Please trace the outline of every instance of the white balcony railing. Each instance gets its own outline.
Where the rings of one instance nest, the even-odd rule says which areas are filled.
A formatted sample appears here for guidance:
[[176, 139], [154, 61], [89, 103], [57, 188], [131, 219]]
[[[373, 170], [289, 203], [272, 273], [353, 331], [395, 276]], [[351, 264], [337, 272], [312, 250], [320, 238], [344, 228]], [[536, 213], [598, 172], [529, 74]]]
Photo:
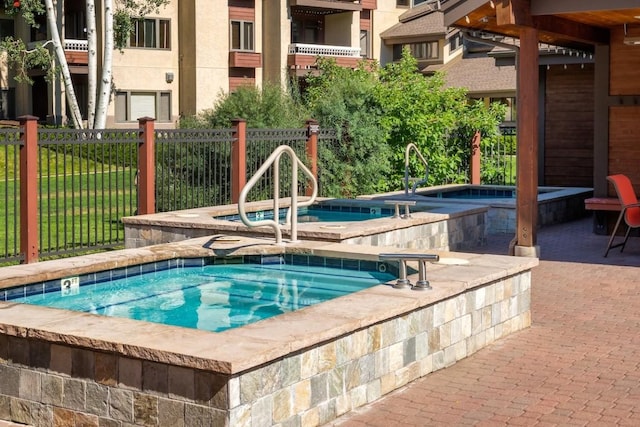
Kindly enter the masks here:
[[[66, 51], [75, 51], [88, 52], [88, 44], [87, 40], [67, 39], [63, 41], [63, 49]], [[48, 44], [53, 43], [50, 41], [36, 41], [34, 42], [30, 42], [26, 45], [28, 49], [33, 49], [39, 45]]]
[[349, 57], [360, 58], [360, 48], [347, 47], [343, 46], [320, 45], [312, 44], [304, 44], [297, 43], [289, 45], [289, 54], [309, 55], [316, 56], [326, 56]]
[[65, 39], [63, 43], [64, 50], [67, 51], [88, 51], [88, 44], [87, 40], [67, 39]]

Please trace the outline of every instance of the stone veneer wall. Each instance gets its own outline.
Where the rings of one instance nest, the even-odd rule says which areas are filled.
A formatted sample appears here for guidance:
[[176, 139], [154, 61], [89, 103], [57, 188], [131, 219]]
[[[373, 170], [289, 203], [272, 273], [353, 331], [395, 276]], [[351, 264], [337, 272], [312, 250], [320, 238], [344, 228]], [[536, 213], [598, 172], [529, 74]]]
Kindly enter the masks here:
[[428, 223], [367, 236], [361, 236], [344, 240], [342, 243], [378, 246], [390, 246], [402, 248], [427, 249], [450, 251], [456, 251], [475, 248], [485, 245], [487, 233], [486, 226], [488, 211], [483, 211], [436, 222]]
[[109, 426], [168, 425], [173, 427], [203, 425], [220, 426], [315, 426], [328, 422], [353, 409], [369, 403], [417, 378], [453, 364], [500, 338], [530, 325], [530, 270], [473, 289], [443, 301], [356, 331], [350, 334], [288, 356], [260, 368], [231, 377], [216, 373], [136, 359], [60, 344], [52, 344], [29, 338], [0, 335], [0, 419], [40, 426], [63, 425]]
[[[562, 223], [572, 221], [583, 217], [588, 214], [584, 206], [584, 200], [588, 197], [585, 195], [562, 198], [541, 202], [538, 205], [538, 226], [544, 226]], [[488, 213], [487, 230], [488, 234], [515, 233], [516, 225], [516, 211], [515, 206], [509, 207], [496, 206], [490, 208]]]
[[[486, 236], [487, 210], [471, 214], [467, 214], [448, 219], [370, 235], [351, 238], [340, 241], [341, 243], [379, 246], [383, 245], [407, 248], [424, 248], [451, 251], [474, 248], [486, 244]], [[127, 224], [125, 228], [125, 246], [129, 248], [142, 247], [162, 243], [185, 240], [191, 238], [207, 236], [212, 234], [212, 230], [193, 228], [184, 228], [167, 226]]]

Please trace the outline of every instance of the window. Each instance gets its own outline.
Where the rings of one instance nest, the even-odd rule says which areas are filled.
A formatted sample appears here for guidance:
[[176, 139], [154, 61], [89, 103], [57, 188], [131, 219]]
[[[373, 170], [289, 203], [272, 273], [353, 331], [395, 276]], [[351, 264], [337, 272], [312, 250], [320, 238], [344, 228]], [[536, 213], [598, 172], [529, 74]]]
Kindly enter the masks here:
[[507, 122], [516, 120], [516, 103], [514, 97], [505, 97], [503, 98], [490, 98], [490, 103], [497, 102], [506, 105], [506, 112], [504, 121]]
[[324, 36], [323, 35], [324, 17], [316, 17], [312, 19], [305, 16], [297, 16], [297, 15], [292, 18], [291, 27], [291, 39], [292, 43], [322, 44]]
[[408, 47], [413, 57], [419, 60], [435, 59], [439, 59], [439, 50], [437, 41], [428, 42], [416, 43], [401, 45], [394, 45], [393, 50], [393, 60], [396, 61], [401, 59], [402, 55], [402, 51], [404, 47]]
[[408, 6], [414, 7], [427, 1], [429, 0], [396, 0], [396, 6], [401, 7], [410, 7]]
[[449, 39], [450, 49], [451, 53], [452, 52], [462, 47], [463, 43], [463, 37], [462, 33], [458, 32], [458, 33]]
[[361, 57], [365, 58], [369, 58], [369, 31], [365, 30], [361, 30], [360, 33], [360, 53]]
[[131, 47], [165, 49], [170, 49], [170, 20], [164, 19], [142, 19], [134, 21], [134, 27], [130, 36], [129, 45]]
[[254, 37], [253, 22], [243, 21], [231, 21], [231, 50], [242, 51], [254, 51]]
[[137, 121], [141, 117], [150, 117], [154, 118], [158, 121], [171, 121], [171, 92], [123, 91], [118, 91], [115, 96], [115, 121], [120, 123]]

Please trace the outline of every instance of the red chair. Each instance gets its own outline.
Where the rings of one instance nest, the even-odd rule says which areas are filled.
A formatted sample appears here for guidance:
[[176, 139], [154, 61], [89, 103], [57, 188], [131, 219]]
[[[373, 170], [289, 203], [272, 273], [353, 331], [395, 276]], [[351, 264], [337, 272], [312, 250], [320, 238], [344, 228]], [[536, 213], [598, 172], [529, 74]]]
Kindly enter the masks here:
[[[640, 205], [630, 180], [626, 175], [620, 174], [617, 174], [606, 177], [613, 185], [615, 189], [622, 208], [612, 233], [604, 256], [607, 257], [609, 250], [616, 247], [621, 247], [620, 253], [623, 251], [631, 230], [635, 228], [640, 228]], [[616, 235], [619, 226], [624, 218], [627, 229], [623, 241], [614, 245], [612, 244]]]

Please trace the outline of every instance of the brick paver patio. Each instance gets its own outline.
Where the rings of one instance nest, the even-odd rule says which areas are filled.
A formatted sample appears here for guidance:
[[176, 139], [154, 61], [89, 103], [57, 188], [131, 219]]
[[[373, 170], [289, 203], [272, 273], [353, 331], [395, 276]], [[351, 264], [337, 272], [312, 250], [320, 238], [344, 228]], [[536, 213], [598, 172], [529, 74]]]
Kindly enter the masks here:
[[[532, 303], [532, 327], [510, 336], [448, 368], [436, 372], [368, 406], [343, 417], [330, 425], [343, 427], [358, 426], [524, 425], [528, 426], [575, 425], [640, 425], [640, 268], [640, 238], [633, 236], [622, 254], [615, 248], [606, 259], [602, 255], [609, 237], [592, 234], [592, 220], [586, 219], [570, 223], [541, 229], [537, 240], [541, 248], [541, 264], [533, 270]], [[510, 236], [493, 236], [483, 252], [506, 253]]]

